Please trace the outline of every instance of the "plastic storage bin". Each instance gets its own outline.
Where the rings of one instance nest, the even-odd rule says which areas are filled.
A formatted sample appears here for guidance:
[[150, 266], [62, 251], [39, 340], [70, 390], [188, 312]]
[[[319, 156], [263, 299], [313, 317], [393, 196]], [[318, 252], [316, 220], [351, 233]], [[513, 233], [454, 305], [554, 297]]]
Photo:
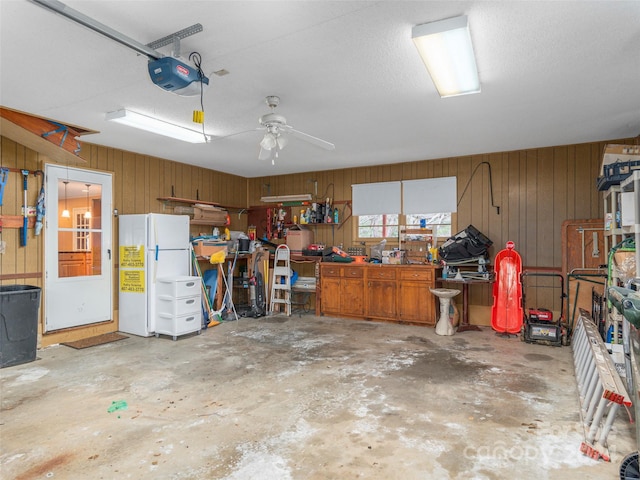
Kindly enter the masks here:
[[0, 368], [8, 367], [34, 361], [36, 357], [38, 321], [38, 314], [40, 302], [41, 287], [26, 285], [0, 285]]
[[194, 332], [200, 333], [202, 327], [201, 280], [199, 276], [180, 276], [176, 277], [158, 278], [156, 286], [156, 324], [155, 333], [157, 338], [160, 334], [171, 335], [175, 341], [178, 336]]

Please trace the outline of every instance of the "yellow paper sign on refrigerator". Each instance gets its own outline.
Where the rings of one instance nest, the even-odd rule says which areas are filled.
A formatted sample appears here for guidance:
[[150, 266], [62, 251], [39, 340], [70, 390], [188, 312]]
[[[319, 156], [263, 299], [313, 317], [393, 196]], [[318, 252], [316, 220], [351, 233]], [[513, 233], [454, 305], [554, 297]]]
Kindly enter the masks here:
[[145, 293], [145, 277], [144, 270], [120, 270], [120, 292], [139, 293]]
[[144, 245], [136, 245], [134, 246], [120, 246], [120, 255], [119, 264], [120, 268], [144, 268], [145, 259], [144, 254]]

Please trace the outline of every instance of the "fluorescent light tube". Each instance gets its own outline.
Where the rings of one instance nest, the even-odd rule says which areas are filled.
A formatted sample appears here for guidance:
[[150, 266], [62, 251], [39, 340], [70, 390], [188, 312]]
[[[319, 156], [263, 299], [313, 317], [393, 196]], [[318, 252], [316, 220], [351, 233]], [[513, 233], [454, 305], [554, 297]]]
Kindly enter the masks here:
[[112, 121], [153, 133], [192, 143], [207, 143], [208, 137], [200, 131], [193, 130], [152, 117], [125, 109], [107, 113], [105, 117], [107, 121]]
[[424, 62], [441, 97], [445, 97], [476, 93], [481, 91], [477, 68], [471, 40], [467, 16], [462, 16], [414, 26], [412, 30], [412, 38]]
[[261, 202], [268, 203], [279, 203], [297, 201], [312, 201], [312, 194], [297, 194], [295, 195], [268, 196], [261, 197]]

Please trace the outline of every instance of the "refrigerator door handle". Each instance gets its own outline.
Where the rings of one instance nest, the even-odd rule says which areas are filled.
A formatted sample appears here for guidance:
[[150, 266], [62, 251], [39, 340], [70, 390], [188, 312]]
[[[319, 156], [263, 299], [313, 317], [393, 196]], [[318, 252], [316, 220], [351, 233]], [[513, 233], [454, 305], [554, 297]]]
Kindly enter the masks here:
[[111, 259], [111, 249], [107, 249], [108, 256], [109, 262]]
[[156, 263], [158, 261], [159, 253], [159, 247], [156, 243], [155, 248], [155, 259]]

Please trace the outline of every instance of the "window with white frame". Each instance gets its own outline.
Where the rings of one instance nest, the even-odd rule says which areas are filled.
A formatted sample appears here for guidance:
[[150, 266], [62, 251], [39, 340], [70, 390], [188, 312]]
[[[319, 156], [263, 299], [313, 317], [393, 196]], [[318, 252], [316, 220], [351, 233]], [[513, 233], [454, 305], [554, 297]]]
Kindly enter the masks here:
[[430, 228], [438, 238], [447, 238], [451, 236], [452, 212], [457, 211], [456, 177], [443, 177], [439, 178], [411, 180], [399, 182], [385, 182], [370, 184], [352, 185], [354, 214], [357, 218], [357, 240], [398, 238], [399, 225], [403, 225], [421, 227], [423, 220], [426, 228]]
[[399, 216], [401, 212], [401, 182], [384, 182], [352, 185], [353, 214], [358, 220], [358, 229], [356, 235], [361, 240], [388, 238], [398, 238]]
[[452, 212], [441, 212], [437, 213], [417, 214], [406, 214], [404, 224], [408, 227], [422, 228], [422, 220], [424, 220], [425, 227], [432, 230], [434, 237], [441, 238], [449, 238], [451, 235], [451, 224]]
[[399, 214], [383, 214], [381, 215], [362, 215], [358, 216], [358, 227], [357, 238], [362, 239], [398, 238], [399, 222]]

